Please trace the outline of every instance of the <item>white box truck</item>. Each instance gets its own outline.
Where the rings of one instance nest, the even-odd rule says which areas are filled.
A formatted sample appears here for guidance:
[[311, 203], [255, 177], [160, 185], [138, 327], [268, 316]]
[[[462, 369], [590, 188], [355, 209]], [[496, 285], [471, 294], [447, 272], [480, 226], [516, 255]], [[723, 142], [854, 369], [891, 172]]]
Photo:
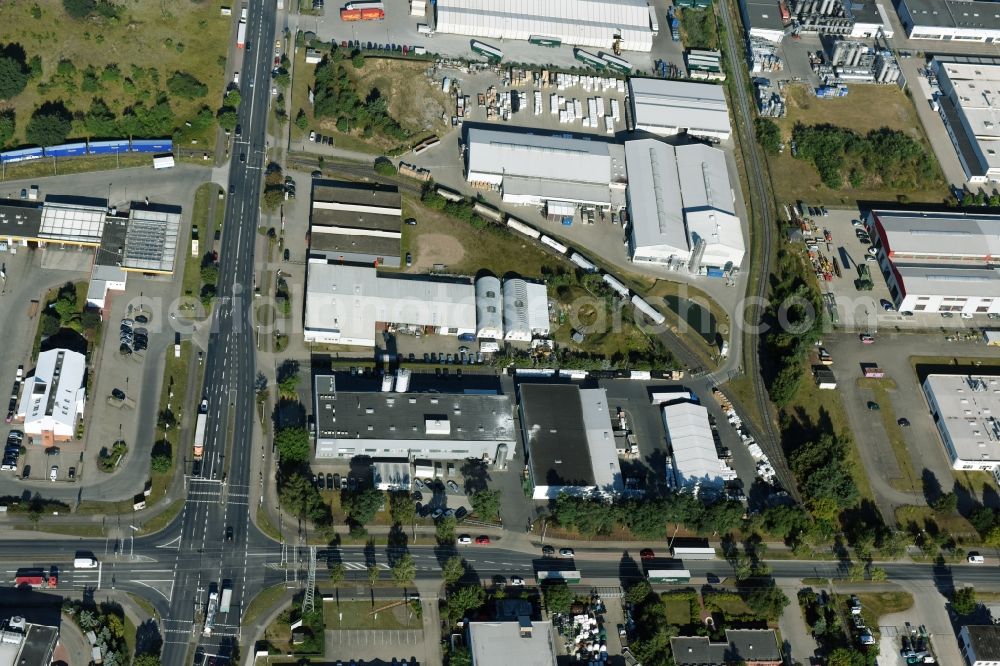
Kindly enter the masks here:
[[98, 567], [98, 562], [96, 558], [89, 554], [77, 553], [77, 554], [74, 560], [74, 569], [90, 569]]
[[219, 613], [229, 613], [232, 594], [231, 584], [225, 583], [224, 584], [221, 591], [221, 595], [219, 603]]

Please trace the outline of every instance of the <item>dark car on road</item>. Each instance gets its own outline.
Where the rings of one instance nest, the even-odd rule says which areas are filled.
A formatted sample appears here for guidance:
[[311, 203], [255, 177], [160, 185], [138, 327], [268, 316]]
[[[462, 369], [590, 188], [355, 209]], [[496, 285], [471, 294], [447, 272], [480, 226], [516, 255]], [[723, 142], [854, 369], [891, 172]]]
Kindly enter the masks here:
[[227, 526], [225, 530], [225, 540], [228, 542], [232, 542], [234, 537], [234, 530], [232, 526]]
[[28, 479], [30, 475], [31, 467], [30, 465], [25, 465], [22, 471], [22, 479]]

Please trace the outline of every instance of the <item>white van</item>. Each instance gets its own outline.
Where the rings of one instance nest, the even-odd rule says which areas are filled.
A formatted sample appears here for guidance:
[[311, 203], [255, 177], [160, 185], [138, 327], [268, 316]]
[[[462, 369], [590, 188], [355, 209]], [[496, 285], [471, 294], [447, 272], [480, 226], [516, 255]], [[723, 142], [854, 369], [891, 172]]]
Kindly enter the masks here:
[[97, 559], [92, 556], [82, 556], [78, 555], [74, 560], [74, 569], [90, 569], [99, 567]]
[[234, 73], [233, 84], [239, 85], [239, 73], [238, 71]]
[[419, 34], [426, 35], [431, 35], [432, 31], [427, 24], [417, 24], [417, 29]]
[[970, 553], [967, 559], [968, 563], [973, 564], [984, 564], [985, 560], [983, 556], [977, 553]]

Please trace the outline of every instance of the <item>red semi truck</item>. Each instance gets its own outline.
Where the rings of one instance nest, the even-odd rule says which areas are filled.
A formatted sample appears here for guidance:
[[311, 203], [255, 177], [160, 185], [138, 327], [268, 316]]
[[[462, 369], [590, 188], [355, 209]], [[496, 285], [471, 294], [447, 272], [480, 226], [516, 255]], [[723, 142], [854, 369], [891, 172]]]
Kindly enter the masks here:
[[58, 579], [54, 573], [47, 575], [42, 571], [38, 570], [23, 570], [16, 573], [15, 580], [15, 587], [36, 589], [41, 588], [48, 588], [53, 589], [57, 587]]

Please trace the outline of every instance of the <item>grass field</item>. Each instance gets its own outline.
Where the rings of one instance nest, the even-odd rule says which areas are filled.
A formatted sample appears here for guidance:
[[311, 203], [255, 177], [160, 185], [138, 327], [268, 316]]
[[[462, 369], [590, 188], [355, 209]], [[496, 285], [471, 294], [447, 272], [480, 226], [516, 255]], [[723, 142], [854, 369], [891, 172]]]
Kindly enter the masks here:
[[58, 175], [139, 167], [146, 166], [152, 167], [152, 156], [148, 154], [131, 154], [118, 157], [112, 156], [95, 156], [64, 158], [55, 160], [48, 159], [34, 160], [18, 163], [4, 165], [0, 172], [0, 180], [15, 180]]
[[[871, 625], [876, 626], [879, 619], [886, 615], [904, 611], [913, 607], [914, 601], [912, 595], [906, 592], [865, 592], [856, 594], [862, 605], [863, 613]], [[845, 603], [849, 600], [848, 596], [838, 595], [839, 601]]]
[[197, 256], [192, 256], [191, 248], [192, 240], [185, 244], [184, 259], [184, 271], [182, 281], [182, 295], [198, 299], [201, 286], [201, 259], [213, 245], [214, 229], [221, 224], [216, 220], [212, 223], [208, 220], [213, 201], [216, 201], [216, 213], [224, 214], [225, 202], [217, 199], [221, 190], [216, 183], [206, 182], [197, 189], [192, 210], [192, 229], [197, 231], [199, 246]]
[[939, 531], [951, 533], [957, 539], [969, 542], [979, 542], [979, 534], [967, 519], [956, 513], [943, 515], [926, 506], [900, 506], [895, 511], [895, 517], [901, 528], [906, 529], [915, 526], [920, 529], [925, 529], [927, 525], [936, 525]]
[[287, 591], [285, 584], [280, 584], [266, 589], [257, 594], [250, 602], [246, 609], [242, 618], [243, 623], [249, 625], [255, 621], [264, 614], [271, 611], [273, 606], [281, 599], [282, 599]]
[[685, 626], [691, 623], [690, 603], [687, 598], [680, 598], [665, 596], [663, 602], [666, 612], [666, 617], [668, 625]]
[[386, 608], [396, 602], [379, 599], [373, 607], [372, 602], [362, 601], [352, 601], [332, 602], [323, 604], [326, 627], [329, 630], [400, 630], [421, 628], [422, 623], [408, 603]]
[[[912, 100], [894, 86], [852, 85], [848, 97], [818, 100], [805, 86], [796, 85], [785, 88], [788, 116], [775, 119], [787, 144], [796, 123], [808, 125], [829, 124], [844, 127], [863, 133], [883, 127], [904, 131], [924, 145], [928, 159], [935, 159], [916, 113]], [[855, 205], [856, 200], [876, 200], [895, 199], [899, 194], [915, 202], [942, 202], [948, 194], [947, 185], [938, 167], [938, 177], [934, 187], [899, 192], [882, 189], [857, 189], [849, 187], [833, 190], [823, 185], [816, 170], [806, 161], [793, 158], [787, 145], [783, 153], [769, 158], [773, 190], [779, 202], [806, 200], [810, 203]]]
[[438, 263], [444, 263], [449, 273], [474, 275], [481, 270], [489, 270], [500, 277], [510, 270], [529, 278], [540, 278], [543, 274], [542, 267], [569, 266], [569, 264], [550, 255], [528, 241], [523, 240], [503, 231], [477, 230], [469, 224], [428, 208], [420, 203], [415, 197], [403, 195], [403, 218], [414, 217], [419, 221], [416, 226], [404, 226], [403, 242], [412, 249], [415, 265], [422, 263], [420, 237], [431, 235], [436, 239], [445, 236], [454, 239], [458, 252], [445, 252]]
[[[356, 84], [359, 96], [363, 99], [375, 88], [388, 102], [389, 115], [414, 134], [412, 143], [446, 128], [441, 115], [454, 106], [438, 85], [434, 85], [425, 75], [430, 64], [425, 61], [412, 61], [397, 59], [366, 57], [364, 67], [359, 70], [347, 63], [345, 69]], [[291, 129], [293, 141], [307, 138], [310, 130], [333, 137], [336, 147], [379, 155], [399, 145], [399, 141], [383, 136], [378, 132], [368, 138], [363, 138], [359, 132], [341, 132], [336, 129], [335, 118], [315, 119], [308, 101], [308, 89], [315, 85], [315, 65], [305, 63], [305, 48], [296, 49], [290, 105], [287, 110], [293, 122], [301, 108], [309, 119], [309, 126], [303, 131], [293, 125]]]
[[[167, 79], [176, 71], [188, 72], [208, 87], [207, 96], [189, 100], [171, 94], [171, 106], [176, 119], [173, 127], [185, 133], [184, 121], [193, 117], [202, 105], [207, 105], [213, 112], [220, 103], [225, 80], [225, 60], [232, 23], [230, 17], [223, 17], [219, 10], [220, 2], [137, 0], [116, 4], [121, 7], [119, 19], [89, 18], [78, 22], [67, 15], [60, 0], [34, 0], [30, 2], [0, 2], [0, 43], [21, 45], [29, 61], [35, 54], [42, 58], [42, 74], [5, 105], [16, 112], [17, 130], [11, 146], [25, 142], [25, 126], [35, 108], [48, 101], [60, 101], [73, 113], [86, 113], [93, 99], [102, 99], [116, 116], [135, 103], [154, 104], [159, 93], [165, 91]], [[182, 137], [186, 146], [196, 139], [199, 148], [214, 146], [214, 122], [211, 128], [200, 132], [191, 132]], [[91, 65], [97, 72], [98, 89], [83, 91], [81, 74]], [[76, 75], [72, 84], [56, 73], [58, 63], [64, 60], [75, 64]], [[101, 78], [104, 67], [110, 64], [118, 66], [121, 76], [114, 80]], [[76, 120], [70, 137], [83, 137], [85, 133], [81, 120]]]

